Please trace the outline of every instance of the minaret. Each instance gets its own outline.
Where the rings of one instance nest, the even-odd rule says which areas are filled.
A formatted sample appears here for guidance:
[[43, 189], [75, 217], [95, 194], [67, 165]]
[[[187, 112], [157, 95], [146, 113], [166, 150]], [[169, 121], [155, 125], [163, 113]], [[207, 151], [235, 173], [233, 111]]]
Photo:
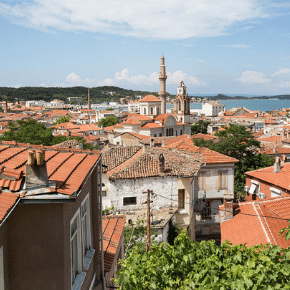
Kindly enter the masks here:
[[164, 57], [162, 54], [161, 58], [160, 73], [159, 72], [160, 89], [158, 95], [162, 102], [161, 103], [161, 114], [165, 114], [166, 112], [166, 99], [167, 95], [166, 90], [166, 81], [167, 77], [165, 69], [165, 64]]
[[90, 94], [90, 90], [88, 87], [88, 109], [91, 109], [91, 105]]

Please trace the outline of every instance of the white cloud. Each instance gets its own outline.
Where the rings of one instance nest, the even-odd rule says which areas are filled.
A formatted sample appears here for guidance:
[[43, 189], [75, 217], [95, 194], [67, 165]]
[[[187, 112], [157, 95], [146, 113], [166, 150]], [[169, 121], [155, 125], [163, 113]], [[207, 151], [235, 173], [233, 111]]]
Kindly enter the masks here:
[[245, 71], [244, 73], [243, 71], [241, 78], [240, 77], [239, 81], [246, 85], [249, 84], [261, 84], [270, 83], [271, 81], [271, 79], [268, 79], [266, 78], [264, 73], [256, 71]]
[[[66, 78], [66, 82], [54, 84], [59, 87], [68, 86], [100, 86], [109, 85], [124, 86], [124, 85], [141, 87], [148, 86], [158, 86], [159, 82], [158, 73], [154, 72], [148, 76], [140, 74], [140, 75], [131, 76], [128, 69], [125, 69], [120, 72], [116, 72], [113, 78], [107, 78], [103, 80], [94, 79], [88, 78], [84, 79], [80, 76], [73, 72], [69, 74]], [[208, 85], [193, 76], [191, 76], [184, 72], [180, 71], [175, 71], [174, 73], [168, 72], [167, 75], [167, 85], [173, 85], [171, 84], [178, 85], [182, 79], [187, 86], [203, 86]]]
[[290, 69], [287, 68], [284, 68], [280, 69], [281, 70], [275, 72], [275, 73], [272, 74], [272, 76], [274, 76], [282, 74], [290, 73]]
[[256, 20], [263, 17], [269, 16], [264, 12], [265, 8], [261, 2], [254, 0], [184, 0], [181, 2], [178, 0], [161, 0], [157, 1], [147, 0], [140, 1], [132, 0], [109, 0], [105, 1], [87, 0], [29, 0], [27, 1], [21, 1], [17, 4], [3, 3], [0, 4], [0, 14], [9, 18], [15, 23], [25, 26], [43, 30], [84, 31], [115, 34], [127, 36], [158, 39], [183, 39], [196, 36], [202, 37], [209, 36], [216, 36], [225, 34], [230, 27], [237, 24]]

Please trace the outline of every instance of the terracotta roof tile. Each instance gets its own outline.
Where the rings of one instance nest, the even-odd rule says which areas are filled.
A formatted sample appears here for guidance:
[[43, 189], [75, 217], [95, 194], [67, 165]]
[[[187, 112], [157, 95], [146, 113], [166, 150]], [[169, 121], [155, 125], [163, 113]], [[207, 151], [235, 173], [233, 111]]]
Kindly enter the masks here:
[[19, 195], [14, 193], [8, 192], [0, 192], [0, 223], [3, 222], [4, 219], [9, 212], [15, 204], [17, 200], [19, 197]]
[[247, 247], [258, 244], [265, 244], [269, 243], [283, 247], [281, 248], [286, 248], [290, 246], [290, 240], [286, 241], [284, 237], [279, 235], [280, 231], [288, 226], [287, 220], [290, 219], [290, 198], [286, 197], [287, 198], [278, 198], [273, 200], [269, 200], [256, 202], [249, 202], [239, 203], [236, 211], [236, 215], [231, 219], [221, 223], [221, 229], [222, 241], [228, 240], [234, 244], [242, 244], [246, 243]]
[[144, 129], [153, 128], [161, 128], [163, 127], [156, 123], [147, 123], [145, 124], [139, 128], [140, 130]]
[[128, 118], [125, 122], [121, 123], [124, 124], [128, 125], [126, 124], [133, 125], [141, 125], [142, 123], [135, 117], [132, 117]]
[[[107, 176], [111, 179], [143, 178], [151, 177], [164, 176], [175, 176], [186, 177], [195, 176], [199, 170], [203, 162], [203, 159], [201, 155], [197, 153], [180, 151], [164, 148], [158, 148], [146, 148], [145, 151], [141, 150], [135, 155], [131, 158], [127, 160], [122, 164], [112, 170], [107, 172]], [[164, 157], [164, 170], [160, 165], [159, 156], [162, 153]], [[185, 163], [188, 166], [184, 166]]]
[[161, 100], [155, 96], [153, 95], [148, 95], [143, 98], [144, 99], [139, 100], [139, 102], [161, 102]]
[[103, 172], [106, 172], [118, 166], [134, 155], [139, 151], [141, 150], [141, 146], [131, 146], [129, 147], [120, 147], [112, 148], [108, 150], [103, 150], [102, 164], [108, 166], [103, 168]]
[[103, 217], [103, 225], [102, 223], [103, 231], [103, 244], [105, 271], [108, 272], [110, 271], [116, 256], [123, 233], [126, 219], [126, 217], [121, 215], [119, 216], [113, 216]]
[[268, 183], [272, 184], [285, 189], [289, 190], [290, 182], [289, 178], [290, 170], [290, 163], [285, 163], [281, 168], [279, 172], [273, 172], [274, 170], [274, 166], [272, 166], [265, 168], [260, 169], [246, 172], [246, 176], [250, 176], [250, 177], [259, 179], [267, 182]]
[[194, 152], [198, 153], [202, 155], [206, 164], [215, 164], [230, 163], [234, 163], [238, 162], [238, 160], [234, 158], [227, 156], [215, 151], [211, 150], [207, 148], [200, 147], [193, 145], [193, 141], [189, 138], [185, 138], [185, 139], [178, 140], [177, 142], [168, 142], [170, 143], [165, 146], [168, 148], [175, 148], [179, 150], [183, 150], [189, 152]]

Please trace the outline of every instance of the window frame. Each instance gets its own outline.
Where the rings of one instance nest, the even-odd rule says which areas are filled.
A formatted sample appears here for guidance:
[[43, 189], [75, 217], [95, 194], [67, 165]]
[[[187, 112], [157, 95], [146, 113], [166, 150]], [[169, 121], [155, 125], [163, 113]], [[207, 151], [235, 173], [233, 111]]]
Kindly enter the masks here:
[[228, 178], [229, 174], [228, 170], [219, 170], [218, 173], [219, 180], [218, 181], [218, 189], [221, 190], [227, 190], [229, 188], [228, 183]]
[[[89, 199], [90, 194], [88, 193], [81, 204], [81, 226], [82, 230], [81, 234], [82, 238], [82, 249], [83, 257], [84, 259], [86, 255], [89, 250], [91, 250], [92, 246], [91, 229], [91, 220], [90, 201], [90, 197]], [[83, 216], [83, 207], [86, 203], [86, 209], [85, 216]], [[85, 230], [83, 229], [86, 229], [86, 232], [84, 233]], [[86, 245], [83, 244], [86, 242]], [[85, 238], [86, 236], [86, 240]]]
[[185, 189], [178, 189], [178, 209], [182, 210], [185, 209]]
[[[71, 284], [73, 285], [78, 276], [82, 271], [82, 241], [81, 234], [82, 236], [81, 229], [81, 222], [80, 209], [78, 209], [74, 215], [70, 222], [70, 243], [71, 263]], [[74, 244], [73, 246], [73, 241], [76, 235], [76, 241], [77, 261], [75, 277], [73, 272], [74, 264], [73, 250]], [[75, 231], [72, 236], [72, 226], [76, 219], [77, 223], [77, 226]]]
[[[136, 196], [132, 196], [130, 197], [123, 197], [123, 206], [133, 205], [137, 205], [137, 197]], [[131, 200], [130, 203], [125, 204], [125, 199], [131, 199], [129, 200], [134, 199], [135, 199], [135, 203], [131, 203]]]

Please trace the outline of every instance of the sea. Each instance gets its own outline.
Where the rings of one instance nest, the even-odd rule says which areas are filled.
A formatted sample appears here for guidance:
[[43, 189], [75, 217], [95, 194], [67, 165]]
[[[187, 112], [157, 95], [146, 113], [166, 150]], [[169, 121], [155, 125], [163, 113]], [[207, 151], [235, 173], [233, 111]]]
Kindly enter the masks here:
[[[225, 105], [225, 109], [228, 110], [232, 108], [243, 107], [244, 107], [252, 111], [260, 111], [265, 112], [273, 110], [278, 110], [284, 108], [290, 108], [290, 100], [270, 99], [245, 99], [241, 100], [222, 100], [218, 102]], [[202, 104], [200, 103], [191, 103], [190, 108], [193, 109], [200, 109], [202, 108]]]

